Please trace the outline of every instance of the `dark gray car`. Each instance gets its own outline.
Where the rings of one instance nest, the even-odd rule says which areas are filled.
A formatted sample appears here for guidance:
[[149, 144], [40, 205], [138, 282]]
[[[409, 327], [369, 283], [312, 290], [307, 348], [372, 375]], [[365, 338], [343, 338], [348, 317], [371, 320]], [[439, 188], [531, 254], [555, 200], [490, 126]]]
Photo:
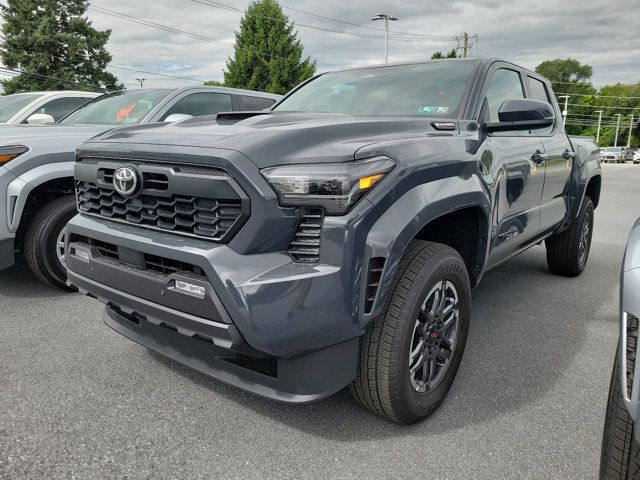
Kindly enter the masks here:
[[265, 93], [219, 87], [193, 86], [192, 87], [161, 89], [138, 89], [109, 93], [95, 99], [70, 114], [54, 125], [30, 126], [7, 126], [0, 129], [0, 270], [14, 264], [14, 251], [23, 251], [30, 267], [38, 277], [61, 287], [66, 287], [66, 275], [64, 267], [63, 227], [76, 211], [73, 176], [75, 150], [84, 141], [98, 134], [119, 126], [167, 122], [224, 111], [257, 110], [270, 107], [281, 96]]
[[550, 83], [540, 75], [496, 58], [368, 67], [321, 74], [294, 90], [270, 111], [226, 114], [170, 124], [125, 128], [99, 135], [79, 148], [75, 171], [79, 213], [67, 226], [66, 243], [69, 284], [106, 304], [105, 322], [121, 334], [216, 378], [258, 394], [287, 402], [306, 402], [321, 399], [349, 385], [354, 397], [365, 407], [397, 423], [411, 423], [426, 417], [442, 402], [453, 381], [462, 358], [471, 317], [471, 292], [487, 270], [544, 241], [549, 269], [559, 275], [578, 276], [587, 264], [601, 182], [597, 147], [592, 138], [568, 138]]

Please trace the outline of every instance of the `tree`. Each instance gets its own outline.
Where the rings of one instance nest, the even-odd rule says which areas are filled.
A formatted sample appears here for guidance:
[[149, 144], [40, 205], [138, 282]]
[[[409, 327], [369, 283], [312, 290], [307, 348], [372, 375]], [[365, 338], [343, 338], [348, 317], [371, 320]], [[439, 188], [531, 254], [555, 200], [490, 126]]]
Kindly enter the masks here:
[[[576, 118], [592, 118], [594, 110], [593, 105], [594, 97], [597, 91], [588, 81], [592, 75], [593, 71], [591, 66], [582, 64], [576, 59], [569, 58], [567, 59], [557, 59], [544, 61], [536, 67], [535, 71], [551, 81], [556, 95], [569, 95], [570, 106], [568, 119], [573, 119], [566, 124], [566, 129], [569, 134], [576, 135], [583, 134], [584, 127], [573, 123], [579, 123]], [[563, 99], [559, 99], [562, 108], [564, 106]]]
[[5, 67], [22, 73], [10, 79], [2, 81], [5, 93], [40, 90], [114, 90], [123, 88], [114, 75], [105, 70], [112, 57], [104, 47], [111, 35], [111, 30], [99, 31], [93, 28], [90, 21], [84, 16], [88, 6], [88, 0], [7, 0], [0, 8], [4, 21], [2, 26], [3, 42], [0, 48], [0, 56]]
[[223, 82], [216, 80], [210, 80], [204, 82], [204, 85], [209, 86], [218, 86], [223, 87], [225, 86], [224, 82]]
[[452, 50], [445, 55], [440, 51], [437, 51], [432, 54], [431, 59], [437, 59], [454, 58], [458, 58], [457, 50], [454, 47]]
[[303, 48], [293, 24], [283, 12], [276, 0], [256, 0], [249, 5], [240, 23], [240, 27], [236, 34], [234, 57], [228, 59], [224, 73], [224, 84], [229, 87], [244, 88], [282, 94], [313, 75], [316, 69], [315, 62], [308, 57], [302, 61]]

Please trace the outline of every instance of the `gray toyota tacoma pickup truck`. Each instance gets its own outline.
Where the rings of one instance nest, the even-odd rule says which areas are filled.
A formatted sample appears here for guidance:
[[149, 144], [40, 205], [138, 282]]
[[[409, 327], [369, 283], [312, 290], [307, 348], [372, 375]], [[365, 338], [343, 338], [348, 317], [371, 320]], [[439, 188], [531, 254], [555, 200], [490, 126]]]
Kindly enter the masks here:
[[99, 135], [79, 148], [75, 169], [79, 214], [68, 223], [66, 238], [68, 280], [82, 292], [106, 304], [105, 322], [124, 336], [211, 376], [260, 395], [288, 402], [306, 402], [321, 399], [347, 386], [363, 406], [397, 423], [413, 423], [430, 414], [443, 400], [454, 379], [463, 354], [471, 315], [471, 292], [488, 269], [545, 240], [548, 264], [554, 274], [579, 276], [587, 261], [602, 178], [595, 142], [585, 139], [570, 140], [564, 132], [559, 108], [547, 80], [514, 64], [490, 58], [369, 67], [321, 74], [299, 86], [267, 112], [238, 112], [170, 124], [125, 128]]
[[231, 110], [269, 108], [281, 96], [265, 93], [205, 86], [164, 89], [138, 89], [104, 94], [79, 108], [54, 125], [26, 125], [0, 127], [0, 270], [14, 265], [16, 251], [24, 252], [29, 267], [40, 279], [66, 289], [64, 261], [63, 227], [76, 212], [73, 175], [76, 148], [89, 138], [117, 126], [163, 122]]

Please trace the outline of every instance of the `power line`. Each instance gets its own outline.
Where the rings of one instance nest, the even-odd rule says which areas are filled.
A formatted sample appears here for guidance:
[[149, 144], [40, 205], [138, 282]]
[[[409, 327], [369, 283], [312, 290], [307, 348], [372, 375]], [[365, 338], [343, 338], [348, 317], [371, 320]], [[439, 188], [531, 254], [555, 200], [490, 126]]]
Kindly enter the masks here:
[[137, 73], [141, 73], [158, 76], [190, 81], [196, 82], [201, 84], [205, 82], [205, 80], [198, 79], [173, 75], [137, 69], [129, 67], [125, 67], [112, 65], [109, 65], [108, 68], [113, 68], [121, 70], [129, 71]]
[[[344, 24], [366, 29], [383, 32], [385, 31], [384, 29], [360, 24], [318, 14], [298, 9], [280, 3], [280, 7], [300, 13], [319, 18]], [[455, 36], [447, 35], [428, 35], [409, 32], [404, 32], [389, 30], [390, 33], [405, 35], [412, 35], [418, 37], [430, 39], [455, 39]], [[217, 3], [216, 1], [211, 3]]]
[[[596, 88], [590, 83], [584, 82], [569, 82], [555, 81], [551, 81], [552, 84], [574, 85], [581, 85], [588, 86], [592, 88]], [[640, 88], [640, 85], [635, 85], [631, 84], [633, 85], [624, 85], [626, 89], [627, 88]]]
[[[383, 39], [384, 35], [377, 35], [358, 32], [339, 30], [322, 27], [295, 22], [296, 27], [300, 27], [314, 29], [344, 35], [365, 38], [376, 38]], [[190, 0], [190, 1], [204, 5], [225, 10], [232, 11], [237, 13], [244, 14], [244, 11], [236, 7], [210, 0]], [[423, 41], [426, 39], [418, 38], [389, 37], [390, 39], [400, 41]], [[272, 17], [261, 16], [260, 18], [263, 18], [273, 20], [280, 20]], [[452, 41], [456, 38], [452, 37], [445, 37]]]
[[[87, 8], [106, 15], [126, 20], [139, 24], [144, 25], [166, 31], [176, 34], [225, 46], [234, 47], [233, 43], [227, 42], [202, 35], [189, 32], [172, 27], [122, 13], [103, 7], [94, 5]], [[316, 65], [337, 68], [341, 68], [339, 65], [316, 62]], [[284, 58], [280, 55], [263, 53], [264, 56], [276, 58]]]
[[564, 95], [589, 97], [590, 96], [596, 98], [606, 98], [627, 99], [640, 99], [640, 96], [614, 96], [608, 95], [588, 94], [568, 93], [556, 92], [556, 95]]
[[596, 105], [592, 105], [576, 104], [570, 103], [567, 105], [572, 106], [582, 107], [595, 108], [611, 109], [630, 110], [636, 110], [640, 109], [640, 106], [634, 107], [626, 107], [612, 106]]
[[50, 79], [68, 85], [80, 86], [89, 88], [93, 90], [106, 91], [106, 89], [92, 84], [88, 84], [76, 81], [70, 80], [65, 80], [57, 77], [33, 73], [27, 72], [16, 68], [0, 67], [0, 71], [8, 74], [12, 74], [15, 76], [20, 75], [20, 74], [42, 79]]

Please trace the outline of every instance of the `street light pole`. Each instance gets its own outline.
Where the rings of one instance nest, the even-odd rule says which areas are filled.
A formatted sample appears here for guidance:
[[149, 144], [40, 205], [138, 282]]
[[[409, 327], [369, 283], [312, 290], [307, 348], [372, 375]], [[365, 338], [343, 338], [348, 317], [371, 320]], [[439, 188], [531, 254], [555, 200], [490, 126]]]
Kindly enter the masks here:
[[617, 122], [615, 134], [614, 143], [614, 147], [617, 147], [617, 143], [619, 130], [621, 114], [617, 113], [619, 114], [615, 114], [618, 118], [617, 117]]
[[630, 148], [631, 136], [633, 128], [633, 124], [634, 116], [632, 113], [631, 115], [629, 115], [631, 119], [630, 124], [628, 137], [627, 148]]
[[599, 145], [599, 140], [601, 125], [601, 123], [603, 111], [598, 111], [594, 112], [599, 114], [599, 115], [597, 131], [596, 143]]
[[562, 113], [563, 117], [563, 126], [566, 126], [566, 120], [568, 113], [568, 101], [570, 97], [569, 95], [561, 95], [563, 96], [558, 96], [558, 98], [565, 98], [564, 109]]
[[143, 86], [143, 84], [146, 79], [147, 78], [136, 78], [135, 80], [139, 82], [140, 84], [141, 89]]
[[371, 18], [372, 21], [383, 20], [385, 21], [385, 64], [388, 63], [388, 51], [389, 29], [389, 21], [395, 21], [399, 19], [391, 15], [385, 14], [379, 14]]

